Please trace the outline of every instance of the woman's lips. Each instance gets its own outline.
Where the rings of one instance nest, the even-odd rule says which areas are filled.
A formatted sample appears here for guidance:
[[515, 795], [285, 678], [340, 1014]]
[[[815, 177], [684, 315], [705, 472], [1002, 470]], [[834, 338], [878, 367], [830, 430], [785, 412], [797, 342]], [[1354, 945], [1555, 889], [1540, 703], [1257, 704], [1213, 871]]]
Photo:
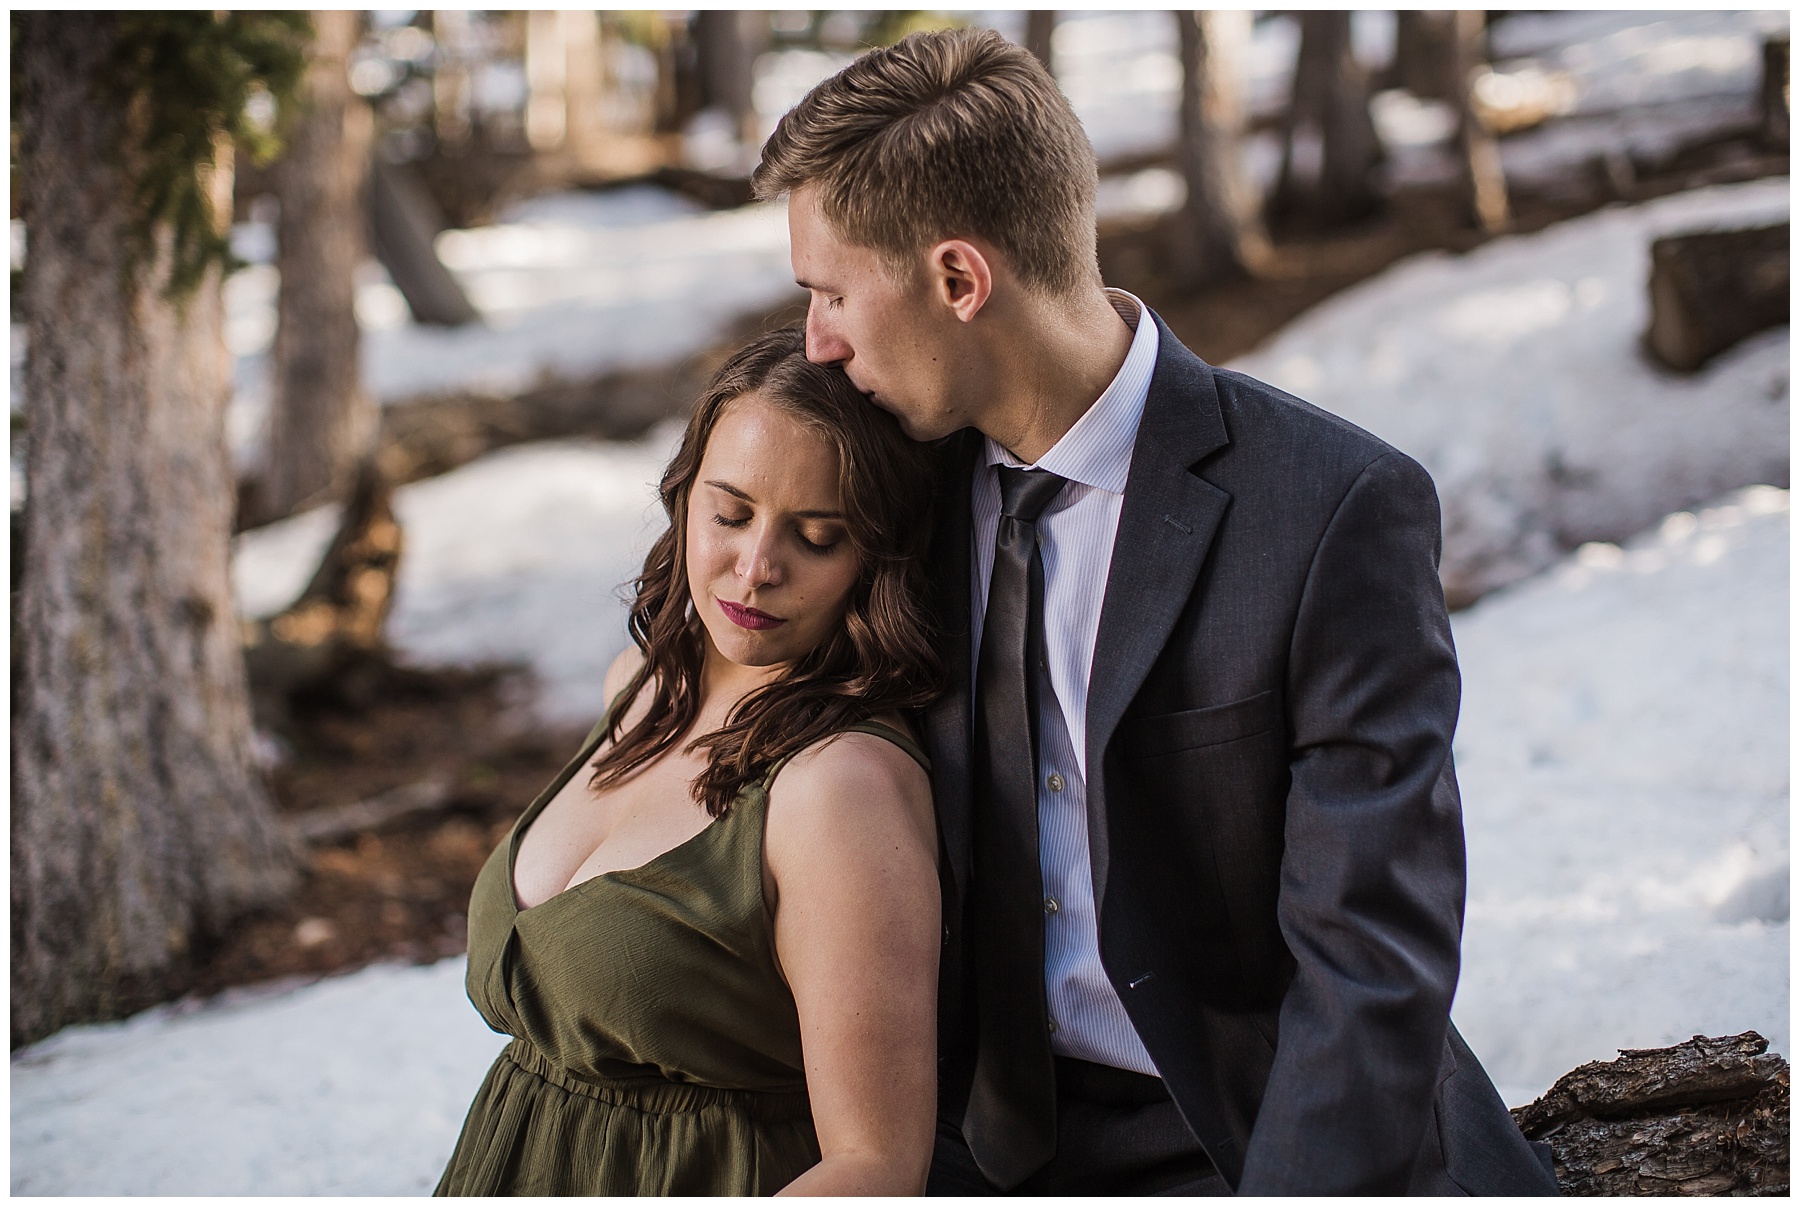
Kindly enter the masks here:
[[785, 623], [784, 619], [768, 615], [754, 608], [721, 599], [716, 601], [728, 619], [741, 627], [754, 630], [763, 630], [770, 629]]

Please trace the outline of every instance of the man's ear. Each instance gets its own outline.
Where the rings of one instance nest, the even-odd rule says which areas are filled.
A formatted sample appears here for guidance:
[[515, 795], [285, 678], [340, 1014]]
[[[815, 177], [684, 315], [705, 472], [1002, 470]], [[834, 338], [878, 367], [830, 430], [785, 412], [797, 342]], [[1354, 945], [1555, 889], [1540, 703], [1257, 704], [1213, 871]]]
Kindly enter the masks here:
[[972, 243], [957, 238], [940, 242], [931, 249], [928, 266], [933, 296], [951, 309], [960, 322], [969, 322], [980, 312], [992, 294], [993, 272], [988, 257]]

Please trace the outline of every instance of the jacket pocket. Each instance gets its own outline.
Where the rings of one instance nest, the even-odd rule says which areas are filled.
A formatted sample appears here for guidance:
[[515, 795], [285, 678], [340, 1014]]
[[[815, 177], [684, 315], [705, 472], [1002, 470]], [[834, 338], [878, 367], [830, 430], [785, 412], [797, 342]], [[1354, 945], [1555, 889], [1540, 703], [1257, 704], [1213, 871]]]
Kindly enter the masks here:
[[1272, 691], [1265, 691], [1241, 700], [1204, 708], [1123, 719], [1117, 737], [1120, 754], [1127, 758], [1144, 758], [1230, 742], [1265, 732], [1274, 728], [1281, 718]]

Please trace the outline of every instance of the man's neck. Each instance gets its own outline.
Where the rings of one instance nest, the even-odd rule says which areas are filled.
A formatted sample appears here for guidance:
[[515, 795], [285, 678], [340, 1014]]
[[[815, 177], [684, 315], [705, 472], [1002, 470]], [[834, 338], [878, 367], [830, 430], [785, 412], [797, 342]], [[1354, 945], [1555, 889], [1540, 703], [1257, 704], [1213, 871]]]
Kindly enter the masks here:
[[1116, 377], [1131, 347], [1133, 333], [1104, 291], [1096, 287], [1073, 299], [1022, 298], [993, 357], [996, 368], [990, 398], [975, 426], [1028, 465], [1037, 461], [1087, 412]]

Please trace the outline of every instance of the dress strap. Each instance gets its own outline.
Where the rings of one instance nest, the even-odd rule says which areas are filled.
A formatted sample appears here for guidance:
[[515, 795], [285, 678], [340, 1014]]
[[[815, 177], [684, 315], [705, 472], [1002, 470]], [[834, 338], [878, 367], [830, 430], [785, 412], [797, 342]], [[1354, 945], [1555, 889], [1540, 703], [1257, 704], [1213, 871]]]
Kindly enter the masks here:
[[[897, 746], [918, 762], [928, 774], [931, 769], [930, 760], [919, 745], [907, 734], [891, 726], [875, 721], [868, 721], [848, 725], [837, 733], [863, 733], [882, 738]], [[799, 751], [776, 760], [760, 781], [765, 793], [781, 770]]]
[[582, 749], [588, 751], [597, 745], [610, 723], [625, 694], [626, 689], [622, 689], [608, 704], [601, 717], [583, 740]]
[[912, 737], [905, 732], [880, 722], [870, 721], [849, 726], [844, 732], [858, 732], [880, 737], [899, 747], [906, 753], [918, 762], [928, 774], [932, 768], [929, 757]]

